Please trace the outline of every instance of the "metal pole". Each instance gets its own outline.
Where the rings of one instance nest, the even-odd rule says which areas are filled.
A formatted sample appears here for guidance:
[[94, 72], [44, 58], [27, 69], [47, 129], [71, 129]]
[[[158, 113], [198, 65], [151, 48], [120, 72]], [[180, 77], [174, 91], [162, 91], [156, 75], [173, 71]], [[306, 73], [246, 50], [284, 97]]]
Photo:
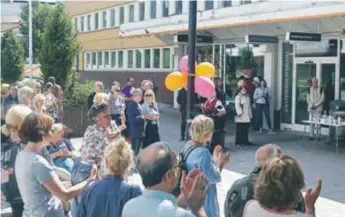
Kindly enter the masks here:
[[33, 63], [33, 52], [32, 35], [32, 0], [29, 0], [29, 31], [29, 77], [31, 81], [32, 79]]
[[[195, 0], [191, 0], [189, 3], [189, 13], [188, 44], [188, 64], [189, 72], [188, 85], [187, 106], [187, 120], [192, 118], [192, 111], [194, 111], [194, 105], [195, 101], [194, 96], [194, 77], [195, 73], [196, 45], [196, 37], [197, 15], [197, 1]], [[187, 122], [187, 126], [189, 126], [189, 123]], [[190, 127], [187, 127], [187, 131], [188, 129]]]

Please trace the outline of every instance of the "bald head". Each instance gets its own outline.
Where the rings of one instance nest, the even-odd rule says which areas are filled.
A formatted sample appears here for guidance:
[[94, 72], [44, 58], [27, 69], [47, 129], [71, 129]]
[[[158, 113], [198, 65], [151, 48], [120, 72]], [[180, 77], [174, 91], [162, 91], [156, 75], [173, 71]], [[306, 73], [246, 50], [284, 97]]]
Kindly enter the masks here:
[[255, 158], [257, 164], [259, 165], [263, 165], [266, 161], [271, 159], [275, 157], [279, 157], [282, 153], [282, 152], [281, 148], [277, 145], [273, 144], [268, 144], [261, 147], [256, 151]]

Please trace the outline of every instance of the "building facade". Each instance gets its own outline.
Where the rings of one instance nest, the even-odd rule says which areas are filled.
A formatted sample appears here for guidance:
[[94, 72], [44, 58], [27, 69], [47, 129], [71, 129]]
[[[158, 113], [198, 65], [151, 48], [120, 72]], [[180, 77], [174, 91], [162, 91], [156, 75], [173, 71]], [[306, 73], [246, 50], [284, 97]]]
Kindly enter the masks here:
[[[224, 84], [224, 89], [231, 95], [235, 88], [240, 74], [237, 65], [242, 48], [250, 47], [253, 52], [255, 61], [255, 69], [250, 76], [259, 76], [265, 79], [272, 90], [273, 96], [271, 103], [271, 115], [278, 127], [299, 130], [303, 129], [302, 121], [308, 118], [306, 102], [306, 96], [310, 77], [318, 77], [321, 86], [329, 85], [335, 99], [345, 99], [345, 68], [343, 43], [345, 38], [345, 1], [322, 1], [310, 0], [306, 1], [240, 0], [227, 1], [223, 0], [198, 1], [198, 15], [197, 27], [198, 31], [197, 46], [197, 62], [208, 61], [215, 65], [218, 76], [222, 77]], [[165, 89], [164, 84], [165, 76], [170, 72], [178, 70], [178, 62], [181, 57], [187, 54], [188, 47], [186, 42], [179, 39], [178, 35], [185, 35], [188, 31], [188, 19], [189, 1], [175, 0], [166, 0], [154, 1], [69, 1], [65, 3], [68, 11], [78, 32], [78, 39], [83, 49], [79, 56], [78, 69], [81, 73], [81, 79], [102, 80], [109, 86], [115, 79], [124, 84], [126, 78], [132, 76], [138, 81], [152, 77], [159, 88], [158, 98], [160, 102], [176, 105], [176, 94]], [[321, 39], [316, 41], [300, 38], [303, 41], [286, 40], [287, 32], [308, 33], [321, 34]], [[249, 36], [269, 36], [277, 40], [266, 40], [268, 37], [252, 42], [248, 41]], [[206, 37], [213, 40], [202, 40]]]

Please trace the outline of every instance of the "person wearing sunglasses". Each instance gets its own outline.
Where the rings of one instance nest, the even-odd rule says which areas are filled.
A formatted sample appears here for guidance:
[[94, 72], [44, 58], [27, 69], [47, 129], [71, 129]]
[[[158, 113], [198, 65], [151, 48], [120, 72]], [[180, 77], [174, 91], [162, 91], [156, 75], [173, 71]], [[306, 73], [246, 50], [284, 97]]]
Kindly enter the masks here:
[[120, 95], [120, 90], [121, 92], [120, 86], [114, 85], [111, 90], [111, 94], [109, 97], [109, 98], [108, 102], [111, 114], [111, 118], [116, 122], [117, 126], [121, 126], [123, 123], [122, 122], [124, 114], [125, 108], [125, 102], [124, 98]]
[[144, 95], [144, 102], [142, 106], [143, 111], [143, 115], [147, 116], [147, 118], [145, 121], [145, 133], [143, 143], [143, 148], [144, 148], [156, 142], [160, 141], [158, 120], [160, 115], [159, 112], [158, 105], [155, 101], [155, 95], [153, 91], [149, 89], [148, 91], [147, 89]]

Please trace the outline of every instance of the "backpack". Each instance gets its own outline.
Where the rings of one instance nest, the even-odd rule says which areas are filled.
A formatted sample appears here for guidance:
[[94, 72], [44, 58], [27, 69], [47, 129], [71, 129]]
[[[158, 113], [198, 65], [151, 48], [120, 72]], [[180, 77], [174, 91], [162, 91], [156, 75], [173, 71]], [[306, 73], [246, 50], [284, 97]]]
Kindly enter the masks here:
[[180, 195], [181, 191], [180, 186], [181, 188], [182, 175], [182, 171], [185, 171], [187, 175], [187, 164], [186, 166], [187, 159], [191, 153], [191, 152], [200, 147], [201, 146], [196, 146], [192, 145], [186, 150], [185, 154], [183, 150], [179, 153], [179, 165], [181, 172], [178, 179], [178, 183], [177, 185], [173, 191], [173, 195], [177, 196], [176, 197]]

